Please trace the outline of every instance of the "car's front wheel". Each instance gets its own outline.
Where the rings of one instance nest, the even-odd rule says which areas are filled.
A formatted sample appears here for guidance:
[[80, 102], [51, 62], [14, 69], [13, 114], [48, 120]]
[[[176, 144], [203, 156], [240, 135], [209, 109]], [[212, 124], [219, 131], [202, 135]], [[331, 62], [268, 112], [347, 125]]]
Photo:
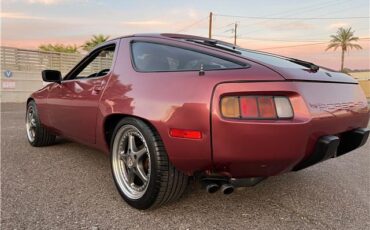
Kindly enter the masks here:
[[26, 119], [26, 126], [27, 136], [29, 143], [33, 146], [38, 147], [51, 145], [55, 142], [56, 136], [52, 134], [44, 127], [43, 127], [39, 118], [37, 107], [35, 102], [34, 101], [30, 101], [27, 106]]
[[130, 205], [138, 209], [146, 209], [156, 207], [177, 199], [183, 194], [188, 182], [188, 177], [173, 166], [170, 163], [162, 141], [156, 131], [140, 120], [132, 118], [124, 118], [118, 124], [115, 129], [111, 145], [111, 159], [112, 171], [115, 183], [123, 199]]

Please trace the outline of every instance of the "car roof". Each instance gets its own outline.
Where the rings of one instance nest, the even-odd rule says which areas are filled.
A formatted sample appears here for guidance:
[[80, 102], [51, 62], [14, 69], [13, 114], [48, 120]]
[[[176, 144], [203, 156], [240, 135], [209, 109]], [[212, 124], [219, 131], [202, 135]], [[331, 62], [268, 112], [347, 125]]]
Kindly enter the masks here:
[[234, 46], [231, 44], [220, 40], [212, 39], [211, 39], [204, 37], [192, 35], [183, 34], [169, 33], [137, 33], [139, 34], [134, 34], [121, 36], [110, 39], [101, 44], [100, 44], [93, 49], [90, 53], [96, 50], [113, 42], [119, 40], [123, 38], [138, 37], [157, 38], [161, 38], [177, 40], [185, 40], [183, 41], [190, 40], [206, 42], [208, 41], [213, 42], [217, 41], [218, 44], [224, 44], [230, 46]]
[[169, 33], [136, 33], [138, 34], [134, 34], [117, 37], [108, 41], [107, 42], [118, 39], [132, 37], [143, 37], [162, 38], [183, 39], [185, 40], [188, 39], [200, 40], [207, 41], [212, 41], [217, 40], [217, 41], [225, 43], [224, 41], [219, 40], [215, 39], [211, 39], [204, 37], [192, 35], [185, 34]]

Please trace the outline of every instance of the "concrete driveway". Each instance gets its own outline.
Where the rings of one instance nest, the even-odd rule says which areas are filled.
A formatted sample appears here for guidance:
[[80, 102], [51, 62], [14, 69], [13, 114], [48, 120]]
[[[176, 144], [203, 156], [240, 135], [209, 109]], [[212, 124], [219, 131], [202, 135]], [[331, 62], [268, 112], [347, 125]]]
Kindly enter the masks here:
[[35, 148], [30, 146], [25, 138], [24, 117], [25, 104], [3, 104], [1, 115], [1, 229], [177, 229], [370, 229], [370, 144], [342, 157], [327, 161], [302, 171], [269, 178], [255, 187], [239, 189], [231, 195], [225, 196], [219, 193], [209, 195], [197, 185], [190, 184], [186, 193], [180, 201], [152, 211], [138, 211], [129, 207], [121, 198], [112, 181], [108, 156], [97, 151], [78, 144], [63, 140], [51, 147]]

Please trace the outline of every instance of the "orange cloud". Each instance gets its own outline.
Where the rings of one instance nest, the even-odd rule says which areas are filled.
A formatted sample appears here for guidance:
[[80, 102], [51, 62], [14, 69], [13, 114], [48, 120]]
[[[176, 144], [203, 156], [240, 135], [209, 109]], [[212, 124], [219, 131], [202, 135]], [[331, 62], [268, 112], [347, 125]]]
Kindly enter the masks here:
[[28, 15], [23, 13], [17, 12], [0, 12], [0, 18], [9, 19], [33, 19], [42, 20], [46, 18], [36, 16]]
[[164, 21], [156, 20], [148, 20], [144, 21], [123, 21], [120, 23], [124, 25], [141, 26], [159, 26], [168, 25], [169, 23]]
[[[27, 3], [34, 4], [40, 4], [49, 5], [65, 3], [74, 3], [77, 1], [75, 0], [26, 0]], [[88, 0], [77, 0], [80, 2], [88, 2]]]
[[28, 3], [35, 3], [48, 4], [46, 5], [51, 4], [55, 4], [61, 1], [59, 0], [28, 0]]
[[88, 36], [82, 36], [80, 37], [70, 37], [55, 39], [29, 39], [25, 40], [21, 39], [17, 39], [7, 40], [3, 39], [1, 42], [1, 46], [14, 47], [28, 49], [36, 49], [42, 44], [54, 44], [59, 43], [67, 45], [74, 45], [74, 44], [78, 45], [82, 45], [84, 41], [88, 40]]
[[333, 29], [334, 28], [347, 27], [350, 25], [348, 23], [340, 22], [336, 23], [333, 23], [329, 25], [329, 28]]
[[316, 27], [312, 24], [308, 24], [310, 23], [296, 21], [290, 22], [286, 22], [282, 23], [281, 21], [274, 21], [272, 22], [264, 23], [262, 26], [269, 29], [276, 30], [302, 30], [313, 29]]

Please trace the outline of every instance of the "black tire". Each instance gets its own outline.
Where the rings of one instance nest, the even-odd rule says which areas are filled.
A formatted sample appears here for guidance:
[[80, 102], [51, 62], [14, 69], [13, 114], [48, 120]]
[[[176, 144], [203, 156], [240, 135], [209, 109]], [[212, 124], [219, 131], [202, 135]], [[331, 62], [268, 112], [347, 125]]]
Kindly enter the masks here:
[[[34, 101], [30, 101], [27, 106], [26, 117], [27, 138], [30, 144], [35, 147], [47, 146], [51, 145], [55, 143], [56, 136], [52, 134], [44, 127], [42, 125], [39, 118], [36, 104]], [[33, 126], [34, 138], [30, 137], [30, 133], [28, 126], [29, 113], [32, 109], [33, 114], [32, 119], [34, 119], [33, 123], [34, 127]]]
[[[176, 169], [170, 162], [163, 143], [157, 132], [151, 127], [141, 120], [129, 117], [131, 118], [125, 118], [120, 121], [115, 128], [111, 142], [111, 159], [112, 173], [115, 184], [120, 194], [127, 203], [134, 208], [144, 210], [150, 208], [155, 208], [165, 204], [179, 199], [184, 192], [188, 184], [188, 176]], [[130, 198], [124, 191], [118, 183], [115, 170], [113, 166], [113, 151], [118, 151], [117, 147], [114, 147], [115, 143], [121, 143], [123, 137], [117, 134], [121, 128], [122, 129], [128, 126], [133, 126], [139, 130], [146, 142], [146, 145], [149, 151], [150, 163], [150, 172], [147, 187], [142, 197], [135, 199]]]

